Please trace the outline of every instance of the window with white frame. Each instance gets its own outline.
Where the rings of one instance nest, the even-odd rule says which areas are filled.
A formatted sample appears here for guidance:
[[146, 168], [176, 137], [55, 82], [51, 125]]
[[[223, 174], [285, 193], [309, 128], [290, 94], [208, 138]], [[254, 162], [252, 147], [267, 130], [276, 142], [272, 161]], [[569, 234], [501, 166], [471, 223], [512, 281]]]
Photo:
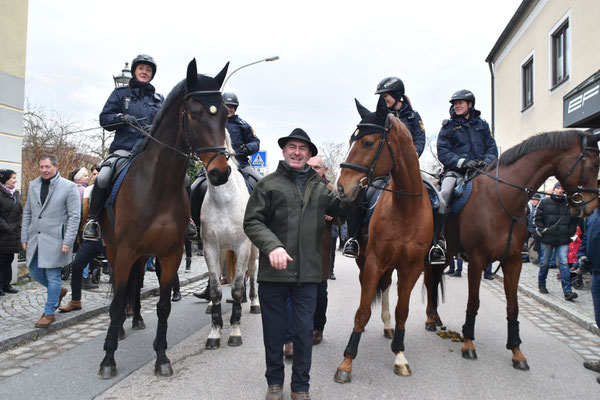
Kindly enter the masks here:
[[534, 76], [533, 73], [533, 57], [531, 57], [523, 64], [521, 68], [522, 82], [522, 111], [528, 108], [533, 105], [534, 100], [533, 81]]
[[551, 60], [552, 64], [552, 87], [557, 86], [569, 78], [569, 74], [570, 36], [569, 23], [568, 18], [552, 35], [551, 39], [552, 47], [552, 56]]

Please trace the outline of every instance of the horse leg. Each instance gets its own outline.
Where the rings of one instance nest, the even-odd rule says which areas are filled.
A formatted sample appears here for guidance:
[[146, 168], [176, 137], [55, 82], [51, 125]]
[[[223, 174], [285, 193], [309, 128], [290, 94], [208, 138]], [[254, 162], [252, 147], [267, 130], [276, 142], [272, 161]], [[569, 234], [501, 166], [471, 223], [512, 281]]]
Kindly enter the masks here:
[[391, 284], [383, 291], [382, 295], [381, 306], [382, 308], [381, 313], [381, 317], [384, 324], [383, 335], [385, 338], [392, 339], [394, 335], [394, 329], [391, 323], [391, 315], [389, 309], [389, 295]]
[[257, 288], [257, 271], [256, 267], [257, 249], [253, 246], [248, 266], [248, 272], [250, 285], [249, 292], [250, 304], [250, 312], [253, 314], [260, 314], [261, 312], [260, 305], [258, 297]]
[[525, 357], [520, 350], [520, 345], [521, 341], [519, 333], [518, 308], [518, 296], [517, 291], [522, 265], [521, 257], [519, 253], [517, 257], [511, 258], [503, 269], [505, 294], [507, 303], [507, 320], [508, 334], [506, 348], [512, 351], [513, 355], [512, 358], [513, 368], [524, 371], [530, 370]]
[[104, 344], [105, 356], [101, 363], [99, 373], [99, 378], [104, 379], [114, 378], [117, 374], [116, 362], [114, 356], [118, 346], [119, 328], [121, 328], [126, 318], [125, 313], [125, 309], [127, 298], [127, 283], [129, 276], [131, 266], [133, 261], [126, 257], [112, 258], [116, 261], [113, 265], [114, 296], [109, 308], [110, 322]]
[[371, 307], [372, 301], [377, 289], [378, 284], [382, 274], [377, 268], [377, 261], [374, 255], [369, 254], [363, 269], [361, 288], [361, 298], [360, 303], [355, 315], [354, 327], [347, 346], [344, 352], [344, 359], [338, 367], [333, 380], [338, 383], [344, 383], [351, 382], [352, 362], [356, 358], [361, 335], [371, 316]]
[[176, 249], [176, 250], [170, 254], [157, 260], [160, 264], [161, 271], [160, 282], [160, 296], [157, 305], [157, 315], [158, 319], [156, 336], [153, 345], [157, 358], [155, 364], [155, 375], [160, 376], [171, 376], [173, 373], [171, 363], [166, 354], [167, 344], [167, 339], [168, 319], [171, 309], [171, 294], [173, 283], [179, 267], [183, 251], [183, 242]]
[[241, 322], [241, 316], [242, 312], [241, 303], [242, 298], [245, 291], [244, 282], [248, 263], [248, 259], [250, 255], [250, 246], [246, 246], [246, 249], [239, 249], [237, 253], [235, 270], [236, 270], [235, 278], [232, 287], [231, 291], [233, 302], [231, 317], [230, 322], [232, 329], [228, 341], [228, 345], [234, 347], [242, 345], [242, 339], [240, 326]]
[[212, 321], [211, 330], [206, 341], [205, 348], [211, 350], [218, 349], [220, 346], [220, 335], [223, 325], [221, 309], [222, 290], [220, 282], [221, 265], [219, 258], [220, 252], [218, 248], [218, 244], [211, 244], [210, 240], [205, 240], [205, 259], [209, 270], [210, 288], [211, 303], [210, 306], [211, 310], [210, 312]]
[[133, 268], [137, 270], [136, 279], [136, 288], [135, 297], [133, 305], [132, 329], [137, 330], [142, 330], [146, 328], [144, 321], [141, 315], [141, 299], [140, 295], [143, 281], [145, 265], [145, 261], [138, 259], [134, 265]]
[[475, 261], [470, 257], [468, 273], [468, 282], [469, 290], [465, 322], [462, 328], [462, 331], [464, 339], [464, 344], [461, 349], [462, 355], [463, 358], [473, 360], [477, 359], [477, 355], [473, 341], [474, 341], [474, 337], [475, 321], [480, 303], [479, 298], [479, 293], [481, 280], [481, 276], [483, 271], [483, 262], [479, 260]]
[[418, 279], [423, 266], [421, 265], [417, 268], [411, 267], [419, 264], [418, 263], [405, 263], [405, 266], [411, 266], [410, 270], [400, 270], [398, 286], [398, 300], [395, 311], [396, 327], [394, 337], [392, 341], [391, 348], [395, 355], [394, 369], [395, 375], [407, 376], [411, 376], [411, 371], [407, 361], [404, 355], [405, 345], [404, 347], [405, 323], [408, 316], [409, 310], [410, 295], [415, 284]]
[[430, 265], [425, 266], [424, 281], [427, 291], [427, 303], [426, 312], [427, 318], [425, 322], [425, 329], [428, 331], [435, 332], [437, 326], [442, 326], [443, 324], [437, 310], [439, 303], [439, 298], [438, 285], [443, 289], [442, 284], [443, 271], [446, 265], [442, 267]]

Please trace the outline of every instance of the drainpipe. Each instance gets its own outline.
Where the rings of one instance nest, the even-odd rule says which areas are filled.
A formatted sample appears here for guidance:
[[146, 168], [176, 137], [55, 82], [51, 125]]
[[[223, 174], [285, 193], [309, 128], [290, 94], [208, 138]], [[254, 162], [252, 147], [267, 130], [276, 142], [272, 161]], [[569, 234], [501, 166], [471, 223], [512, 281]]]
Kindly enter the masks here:
[[491, 78], [491, 129], [492, 137], [496, 138], [495, 131], [495, 79], [492, 61], [489, 61], [488, 64], [490, 72]]

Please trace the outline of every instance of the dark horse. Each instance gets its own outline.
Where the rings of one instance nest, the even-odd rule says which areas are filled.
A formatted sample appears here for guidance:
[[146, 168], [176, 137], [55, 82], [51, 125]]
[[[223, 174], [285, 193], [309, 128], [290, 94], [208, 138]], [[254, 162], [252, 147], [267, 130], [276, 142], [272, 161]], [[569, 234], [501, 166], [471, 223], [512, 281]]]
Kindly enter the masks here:
[[[130, 272], [133, 279], [139, 279], [144, 271], [144, 261], [151, 255], [155, 255], [160, 261], [162, 269], [160, 279], [160, 296], [157, 306], [158, 322], [154, 348], [157, 354], [155, 373], [162, 376], [169, 376], [174, 372], [166, 355], [167, 341], [167, 322], [171, 307], [170, 300], [172, 285], [181, 260], [190, 212], [189, 198], [183, 185], [189, 156], [200, 157], [207, 170], [209, 179], [216, 185], [226, 182], [230, 173], [224, 146], [227, 109], [223, 104], [220, 89], [226, 74], [228, 65], [214, 78], [197, 74], [195, 58], [188, 65], [187, 78], [174, 87], [156, 118], [146, 148], [137, 156], [125, 178], [114, 204], [114, 225], [105, 211], [101, 222], [108, 258], [114, 270], [114, 296], [109, 309], [111, 319], [104, 345], [106, 355], [101, 363], [99, 375], [102, 379], [116, 376], [117, 372], [114, 354], [117, 348], [118, 332], [125, 319], [125, 310]], [[137, 285], [129, 285], [129, 291], [138, 291]], [[139, 302], [134, 311], [139, 318]]]
[[404, 354], [404, 344], [405, 324], [409, 310], [410, 294], [423, 268], [425, 258], [431, 242], [433, 231], [433, 217], [430, 201], [421, 178], [418, 158], [409, 129], [392, 114], [386, 115], [386, 111], [379, 106], [377, 113], [370, 113], [357, 102], [359, 112], [363, 118], [351, 140], [351, 147], [345, 163], [341, 164], [342, 170], [338, 182], [338, 194], [343, 201], [355, 201], [364, 187], [370, 185], [374, 177], [391, 174], [391, 184], [382, 192], [368, 227], [369, 238], [364, 255], [357, 260], [360, 269], [361, 295], [359, 307], [355, 315], [353, 332], [344, 353], [344, 360], [337, 369], [334, 380], [340, 383], [351, 382], [352, 361], [356, 356], [361, 335], [371, 315], [371, 305], [376, 294], [390, 286], [392, 271], [398, 270], [398, 300], [395, 311], [395, 329], [391, 348], [396, 355], [394, 373], [406, 376], [412, 374]]
[[[563, 186], [572, 214], [581, 217], [590, 215], [597, 206], [597, 181], [599, 162], [597, 142], [600, 136], [578, 131], [562, 131], [539, 134], [504, 152], [501, 157], [473, 180], [472, 192], [464, 208], [457, 214], [449, 217], [445, 230], [449, 256], [460, 254], [469, 261], [468, 276], [469, 291], [465, 323], [462, 329], [465, 342], [461, 353], [465, 359], [476, 359], [477, 355], [473, 344], [475, 320], [479, 306], [479, 292], [482, 270], [494, 261], [499, 261], [503, 271], [505, 293], [507, 305], [508, 335], [506, 347], [513, 352], [512, 361], [515, 368], [521, 370], [529, 370], [526, 359], [520, 350], [517, 291], [522, 264], [521, 250], [527, 234], [525, 213], [527, 202], [548, 177], [555, 176]], [[437, 283], [441, 281], [442, 268], [426, 268], [425, 279], [429, 294], [428, 321], [439, 321], [436, 302], [432, 300], [431, 294], [437, 292]]]

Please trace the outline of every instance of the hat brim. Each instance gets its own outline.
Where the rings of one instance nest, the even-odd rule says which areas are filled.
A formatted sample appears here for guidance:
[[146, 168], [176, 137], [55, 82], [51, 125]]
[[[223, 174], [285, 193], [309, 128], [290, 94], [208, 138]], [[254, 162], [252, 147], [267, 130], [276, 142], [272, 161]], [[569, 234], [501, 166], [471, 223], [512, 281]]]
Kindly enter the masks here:
[[283, 149], [283, 148], [287, 143], [288, 141], [293, 139], [301, 141], [307, 143], [311, 152], [311, 157], [313, 157], [317, 155], [318, 154], [318, 150], [316, 146], [312, 143], [303, 139], [295, 137], [286, 136], [278, 139], [278, 143], [279, 147]]

